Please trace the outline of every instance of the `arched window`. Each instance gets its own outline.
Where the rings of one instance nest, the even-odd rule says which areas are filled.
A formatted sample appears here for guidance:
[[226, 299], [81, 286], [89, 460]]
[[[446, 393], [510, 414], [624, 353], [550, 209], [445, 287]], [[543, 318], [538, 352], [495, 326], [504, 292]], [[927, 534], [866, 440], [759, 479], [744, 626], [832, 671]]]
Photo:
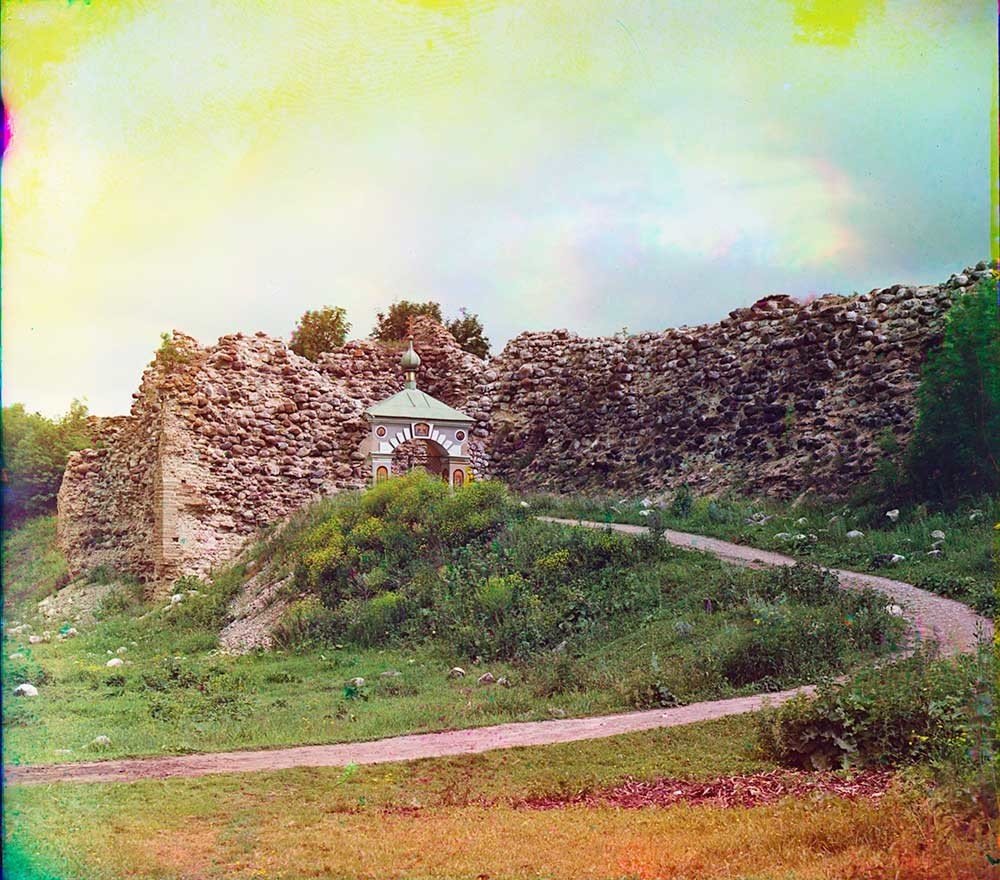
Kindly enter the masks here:
[[389, 477], [389, 472], [386, 466], [379, 466], [376, 471], [376, 482], [378, 483], [386, 481]]
[[453, 473], [453, 478], [452, 483], [454, 487], [458, 488], [464, 485], [465, 478], [465, 474], [464, 470], [460, 468], [456, 468]]

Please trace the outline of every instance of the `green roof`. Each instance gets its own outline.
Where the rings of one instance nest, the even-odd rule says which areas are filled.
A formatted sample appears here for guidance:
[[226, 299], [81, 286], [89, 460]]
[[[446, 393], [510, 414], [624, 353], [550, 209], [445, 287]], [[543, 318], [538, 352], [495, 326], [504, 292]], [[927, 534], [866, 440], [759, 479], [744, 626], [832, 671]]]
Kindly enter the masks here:
[[470, 417], [418, 389], [405, 389], [371, 407], [365, 413], [374, 418], [398, 418], [414, 420], [439, 421], [457, 421], [472, 422]]

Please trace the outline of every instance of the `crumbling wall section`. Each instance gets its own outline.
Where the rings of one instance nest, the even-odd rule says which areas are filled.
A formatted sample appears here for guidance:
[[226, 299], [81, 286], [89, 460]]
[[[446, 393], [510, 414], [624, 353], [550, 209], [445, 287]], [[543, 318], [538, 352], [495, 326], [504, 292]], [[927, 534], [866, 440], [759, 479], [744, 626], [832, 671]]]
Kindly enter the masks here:
[[686, 482], [706, 492], [736, 487], [790, 498], [807, 491], [840, 497], [872, 472], [880, 454], [875, 443], [886, 430], [904, 442], [912, 429], [918, 372], [928, 349], [941, 336], [944, 314], [956, 297], [989, 274], [984, 263], [937, 286], [896, 285], [856, 297], [826, 296], [804, 305], [786, 296], [769, 296], [715, 324], [622, 338], [582, 338], [566, 331], [522, 334], [490, 366], [497, 379], [484, 390], [495, 406], [487, 429], [493, 474], [512, 483], [561, 491], [610, 488], [627, 492], [654, 492]]
[[[627, 337], [584, 338], [563, 330], [519, 335], [489, 364], [463, 351], [443, 327], [424, 317], [413, 322], [414, 344], [422, 359], [418, 386], [474, 418], [472, 460], [478, 474], [498, 477], [517, 487], [650, 493], [686, 482], [703, 492], [734, 488], [791, 497], [807, 492], [840, 497], [871, 473], [879, 457], [876, 440], [887, 430], [904, 442], [913, 426], [915, 388], [926, 351], [941, 335], [945, 311], [970, 286], [991, 275], [983, 263], [939, 286], [891, 286], [857, 297], [826, 296], [804, 305], [786, 296], [768, 296], [714, 324]], [[364, 410], [402, 388], [398, 346], [361, 339], [310, 362], [266, 334], [225, 336], [204, 349], [192, 338], [175, 332], [173, 352], [161, 352], [145, 373], [129, 417], [103, 420], [97, 447], [71, 455], [59, 497], [59, 537], [74, 573], [104, 565], [157, 580], [206, 571], [230, 557], [249, 535], [321, 494], [364, 486]]]

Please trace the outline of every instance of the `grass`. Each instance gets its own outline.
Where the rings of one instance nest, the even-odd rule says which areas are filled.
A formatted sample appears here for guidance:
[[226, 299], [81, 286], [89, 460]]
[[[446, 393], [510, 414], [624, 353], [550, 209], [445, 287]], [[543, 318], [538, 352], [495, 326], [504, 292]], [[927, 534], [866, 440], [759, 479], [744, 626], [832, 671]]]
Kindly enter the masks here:
[[[110, 594], [93, 625], [81, 626], [77, 637], [28, 645], [26, 635], [4, 637], [4, 693], [26, 680], [39, 687], [39, 697], [4, 700], [5, 763], [41, 763], [365, 740], [406, 733], [473, 727], [496, 723], [589, 715], [743, 694], [793, 685], [863, 661], [875, 652], [840, 642], [840, 653], [816, 652], [814, 635], [820, 625], [843, 629], [841, 602], [854, 600], [836, 592], [834, 604], [784, 602], [778, 575], [734, 568], [698, 553], [669, 549], [669, 554], [641, 574], [659, 596], [647, 616], [616, 632], [596, 628], [567, 649], [537, 653], [525, 660], [476, 664], [439, 640], [396, 641], [384, 647], [306, 645], [294, 650], [231, 656], [217, 652], [217, 634], [227, 601], [246, 575], [241, 565], [223, 574], [168, 614], [162, 601], [148, 604], [135, 584]], [[476, 678], [485, 671], [510, 679], [511, 688], [477, 686]], [[448, 670], [457, 664], [468, 670], [465, 679], [449, 679]], [[773, 656], [784, 665], [772, 675], [762, 674]], [[707, 612], [702, 597], [712, 596], [721, 608]], [[367, 682], [357, 693], [348, 683], [358, 676]], [[124, 666], [107, 668], [111, 656], [121, 656]], [[724, 655], [735, 659], [731, 670], [718, 662]], [[91, 745], [98, 736], [109, 737], [110, 745]], [[539, 529], [563, 533], [560, 527], [538, 525]]]
[[31, 519], [18, 529], [6, 529], [2, 531], [3, 599], [5, 620], [38, 602], [68, 581], [68, 571], [65, 559], [58, 548], [56, 538], [56, 519], [53, 515]]
[[7, 790], [5, 855], [25, 868], [19, 877], [106, 880], [132, 878], [477, 877], [629, 878], [662, 877], [830, 878], [835, 877], [989, 878], [987, 828], [929, 801], [916, 787], [902, 785], [883, 802], [793, 801], [747, 809], [681, 806], [634, 811], [569, 806], [540, 812], [515, 807], [525, 797], [573, 793], [634, 778], [705, 778], [772, 768], [753, 754], [751, 719], [738, 717], [667, 731], [653, 731], [593, 741], [368, 767], [315, 769], [104, 785], [66, 784]]
[[[757, 500], [734, 496], [715, 498], [694, 498], [687, 514], [672, 509], [672, 498], [646, 508], [641, 498], [536, 495], [529, 498], [532, 513], [643, 525], [659, 523], [662, 527], [715, 537], [785, 554], [828, 567], [838, 567], [888, 576], [963, 601], [990, 617], [997, 611], [994, 589], [997, 577], [998, 534], [993, 526], [1000, 521], [1000, 498], [987, 497], [954, 510], [930, 510], [922, 504], [903, 509], [894, 523], [880, 511], [840, 505], [803, 504], [798, 507], [773, 500]], [[945, 531], [940, 556], [927, 555], [934, 545], [933, 531]], [[889, 565], [886, 558], [896, 553], [906, 559]], [[862, 531], [863, 538], [848, 539], [848, 531]]]

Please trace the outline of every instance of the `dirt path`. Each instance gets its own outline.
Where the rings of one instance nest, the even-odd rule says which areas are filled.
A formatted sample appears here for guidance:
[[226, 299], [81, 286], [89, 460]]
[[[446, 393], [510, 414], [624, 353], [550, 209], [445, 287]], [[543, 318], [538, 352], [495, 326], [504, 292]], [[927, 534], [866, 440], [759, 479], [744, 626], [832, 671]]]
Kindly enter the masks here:
[[[38, 784], [56, 782], [126, 782], [146, 778], [192, 777], [210, 774], [279, 770], [296, 767], [324, 767], [379, 763], [482, 752], [488, 750], [578, 741], [656, 728], [671, 727], [756, 711], [766, 703], [777, 705], [799, 692], [812, 692], [809, 686], [776, 693], [696, 703], [677, 708], [649, 710], [596, 717], [513, 723], [438, 733], [408, 735], [367, 742], [274, 749], [5, 768], [6, 784]], [[938, 639], [944, 651], [954, 653], [972, 650], [979, 639], [992, 637], [992, 622], [958, 602], [937, 596], [905, 583], [871, 575], [837, 570], [843, 588], [874, 588], [898, 602], [919, 635]], [[664, 538], [675, 545], [710, 553], [730, 563], [752, 566], [794, 565], [792, 557], [686, 533], [667, 531]], [[633, 533], [645, 532], [645, 527], [543, 518], [552, 522]]]

